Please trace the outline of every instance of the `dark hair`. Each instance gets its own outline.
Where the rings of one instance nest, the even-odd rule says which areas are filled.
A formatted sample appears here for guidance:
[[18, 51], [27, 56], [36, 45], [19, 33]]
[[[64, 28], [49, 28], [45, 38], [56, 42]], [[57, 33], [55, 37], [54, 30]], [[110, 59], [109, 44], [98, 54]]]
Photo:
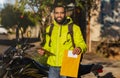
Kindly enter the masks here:
[[66, 7], [63, 5], [55, 5], [53, 11], [55, 11], [55, 8], [60, 7], [64, 8], [65, 13], [66, 11]]

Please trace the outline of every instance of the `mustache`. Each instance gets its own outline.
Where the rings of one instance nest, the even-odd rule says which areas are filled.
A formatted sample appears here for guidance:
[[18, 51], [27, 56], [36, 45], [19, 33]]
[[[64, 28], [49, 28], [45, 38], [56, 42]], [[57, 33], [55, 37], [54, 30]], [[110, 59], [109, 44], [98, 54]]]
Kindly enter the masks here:
[[57, 20], [57, 18], [55, 18], [55, 21], [59, 24], [65, 24], [69, 22], [66, 20], [66, 17], [63, 18], [60, 19], [62, 20]]
[[61, 17], [55, 17], [58, 18], [63, 18]]

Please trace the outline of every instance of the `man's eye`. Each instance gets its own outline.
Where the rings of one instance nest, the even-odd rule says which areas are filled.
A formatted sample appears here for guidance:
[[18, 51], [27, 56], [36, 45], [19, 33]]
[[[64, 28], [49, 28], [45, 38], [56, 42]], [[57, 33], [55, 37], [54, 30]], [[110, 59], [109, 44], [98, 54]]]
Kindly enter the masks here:
[[58, 12], [55, 12], [55, 14], [58, 14]]
[[64, 12], [55, 12], [55, 14], [64, 14]]
[[64, 12], [61, 12], [61, 14], [64, 14]]

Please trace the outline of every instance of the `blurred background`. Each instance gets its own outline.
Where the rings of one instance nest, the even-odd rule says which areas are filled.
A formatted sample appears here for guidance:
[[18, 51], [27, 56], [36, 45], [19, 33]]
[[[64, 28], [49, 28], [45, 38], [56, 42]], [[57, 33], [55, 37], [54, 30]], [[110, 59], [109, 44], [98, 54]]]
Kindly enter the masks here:
[[[80, 26], [83, 34], [83, 36], [87, 44], [88, 50], [83, 59], [83, 63], [99, 62], [104, 65], [105, 69], [105, 71], [103, 75], [103, 77], [108, 76], [105, 78], [120, 78], [119, 72], [118, 72], [120, 68], [120, 0], [0, 0], [0, 53], [2, 54], [7, 48], [8, 47], [16, 43], [16, 40], [18, 37], [23, 38], [31, 38], [30, 44], [31, 43], [33, 43], [39, 46], [44, 44], [44, 38], [45, 28], [49, 25], [50, 25], [53, 18], [52, 16], [52, 12], [54, 5], [59, 3], [60, 4], [66, 5], [67, 9], [67, 15], [71, 17], [76, 24]], [[84, 78], [88, 78], [85, 75]], [[91, 76], [91, 78], [95, 78], [93, 77]]]

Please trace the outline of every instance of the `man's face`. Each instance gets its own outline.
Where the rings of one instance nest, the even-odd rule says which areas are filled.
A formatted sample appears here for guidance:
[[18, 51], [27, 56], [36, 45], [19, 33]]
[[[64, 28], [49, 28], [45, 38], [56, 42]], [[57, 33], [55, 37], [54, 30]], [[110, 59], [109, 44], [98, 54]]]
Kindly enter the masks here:
[[56, 7], [54, 10], [54, 17], [55, 21], [59, 24], [63, 24], [64, 21], [66, 16], [65, 13], [65, 9], [62, 7]]

